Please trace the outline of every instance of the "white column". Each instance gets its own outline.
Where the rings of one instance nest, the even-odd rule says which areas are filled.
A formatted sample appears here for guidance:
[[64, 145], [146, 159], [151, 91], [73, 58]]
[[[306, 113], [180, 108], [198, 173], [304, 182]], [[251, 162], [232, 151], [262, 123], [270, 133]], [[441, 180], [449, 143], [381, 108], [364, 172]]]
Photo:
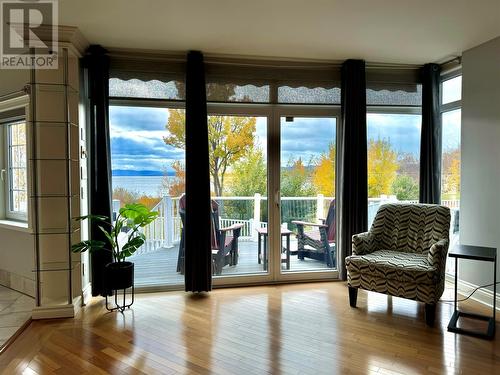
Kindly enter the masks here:
[[252, 220], [250, 229], [251, 231], [251, 236], [254, 241], [257, 241], [257, 233], [256, 229], [260, 227], [260, 223], [261, 217], [260, 218], [261, 204], [261, 194], [257, 193], [255, 193], [254, 198], [254, 211], [253, 220]]
[[165, 240], [165, 247], [169, 248], [173, 247], [174, 231], [174, 219], [173, 214], [174, 216], [173, 203], [171, 196], [163, 196], [163, 212], [164, 232], [166, 237]]
[[317, 205], [316, 216], [317, 222], [320, 222], [321, 219], [326, 219], [325, 215], [324, 214], [324, 195], [322, 194], [317, 194]]

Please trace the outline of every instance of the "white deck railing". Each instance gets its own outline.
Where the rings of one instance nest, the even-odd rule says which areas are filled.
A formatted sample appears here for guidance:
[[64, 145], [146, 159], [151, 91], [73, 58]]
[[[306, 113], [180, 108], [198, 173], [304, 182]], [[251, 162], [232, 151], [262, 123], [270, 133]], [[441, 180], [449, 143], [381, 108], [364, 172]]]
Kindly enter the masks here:
[[[257, 241], [257, 228], [267, 228], [267, 222], [262, 221], [261, 212], [261, 203], [268, 199], [256, 193], [253, 197], [212, 197], [219, 203], [220, 211], [219, 226], [223, 228], [236, 224], [243, 224], [239, 241]], [[165, 196], [151, 209], [159, 213], [158, 218], [143, 229], [147, 241], [135, 254], [149, 253], [162, 248], [171, 248], [180, 242], [182, 225], [178, 210], [179, 198]], [[315, 197], [282, 197], [282, 211], [286, 210], [290, 216], [298, 218], [296, 214], [308, 213], [303, 219], [318, 221], [325, 218], [328, 212], [329, 205], [333, 197], [326, 197], [320, 194]], [[247, 219], [236, 219], [225, 216], [225, 203], [230, 201], [247, 202], [251, 208]], [[394, 196], [382, 196], [378, 198], [369, 198], [368, 207], [368, 223], [370, 227], [377, 211], [381, 204], [388, 202], [398, 202]], [[443, 200], [442, 204], [456, 212], [459, 208], [459, 200]], [[113, 199], [113, 213], [117, 212], [121, 206], [119, 201]], [[410, 203], [418, 203], [418, 201], [404, 201]]]

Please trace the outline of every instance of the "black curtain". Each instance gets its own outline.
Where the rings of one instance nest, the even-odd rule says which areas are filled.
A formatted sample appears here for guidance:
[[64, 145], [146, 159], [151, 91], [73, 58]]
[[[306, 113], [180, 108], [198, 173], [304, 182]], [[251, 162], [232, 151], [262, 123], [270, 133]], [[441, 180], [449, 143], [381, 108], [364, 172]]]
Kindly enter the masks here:
[[[108, 112], [109, 106], [108, 84], [109, 76], [109, 58], [105, 49], [100, 46], [94, 45], [90, 46], [84, 59], [84, 65], [87, 72], [88, 110], [90, 148], [89, 152], [90, 164], [89, 176], [90, 182], [89, 192], [90, 208], [90, 214], [101, 215], [111, 218], [112, 209], [111, 170], [109, 124], [109, 116]], [[104, 266], [113, 261], [111, 252], [98, 251], [91, 254], [92, 296], [107, 294], [105, 282]], [[99, 229], [97, 223], [91, 223], [90, 233], [91, 239], [108, 242], [104, 235]]]
[[338, 139], [339, 158], [337, 183], [340, 200], [338, 203], [339, 207], [339, 237], [340, 265], [339, 270], [341, 279], [346, 280], [345, 257], [352, 254], [352, 235], [367, 231], [368, 215], [367, 149], [366, 104], [366, 87], [365, 64], [364, 60], [348, 60], [343, 63], [341, 71], [341, 108], [342, 116]]
[[185, 123], [186, 131], [186, 201], [185, 252], [185, 290], [193, 292], [210, 291], [212, 282], [211, 229], [209, 158], [208, 127], [204, 64], [202, 52], [196, 51], [190, 51], [187, 56], [186, 75], [186, 119]]
[[425, 64], [421, 72], [422, 78], [422, 116], [421, 139], [420, 162], [420, 184], [419, 202], [424, 203], [439, 204], [441, 197], [441, 163], [442, 137], [441, 118], [439, 108], [440, 66], [436, 64]]

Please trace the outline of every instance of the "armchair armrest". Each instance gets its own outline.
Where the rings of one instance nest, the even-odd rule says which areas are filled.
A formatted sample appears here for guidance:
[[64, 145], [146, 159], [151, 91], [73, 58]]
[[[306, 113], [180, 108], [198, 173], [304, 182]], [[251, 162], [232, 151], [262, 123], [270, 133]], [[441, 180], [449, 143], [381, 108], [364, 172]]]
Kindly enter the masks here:
[[446, 261], [446, 256], [448, 249], [449, 243], [449, 239], [441, 239], [432, 245], [430, 249], [427, 257], [428, 261], [431, 265], [431, 266], [435, 267], [439, 270], [443, 269]]
[[371, 232], [363, 232], [365, 233], [356, 234], [352, 236], [352, 255], [359, 255], [368, 254], [376, 250], [375, 245], [375, 235]]
[[293, 224], [304, 226], [312, 226], [322, 228], [328, 228], [328, 226], [324, 224], [320, 224], [307, 222], [301, 221], [292, 221]]

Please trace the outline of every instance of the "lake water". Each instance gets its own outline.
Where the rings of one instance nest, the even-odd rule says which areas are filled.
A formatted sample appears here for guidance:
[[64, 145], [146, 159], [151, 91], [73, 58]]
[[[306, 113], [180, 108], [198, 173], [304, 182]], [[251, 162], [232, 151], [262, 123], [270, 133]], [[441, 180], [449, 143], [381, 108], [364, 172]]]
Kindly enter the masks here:
[[163, 186], [164, 176], [112, 176], [112, 185], [113, 189], [120, 188], [126, 189], [127, 191], [134, 192], [140, 195], [145, 195], [157, 197], [162, 196], [166, 191], [165, 187]]

